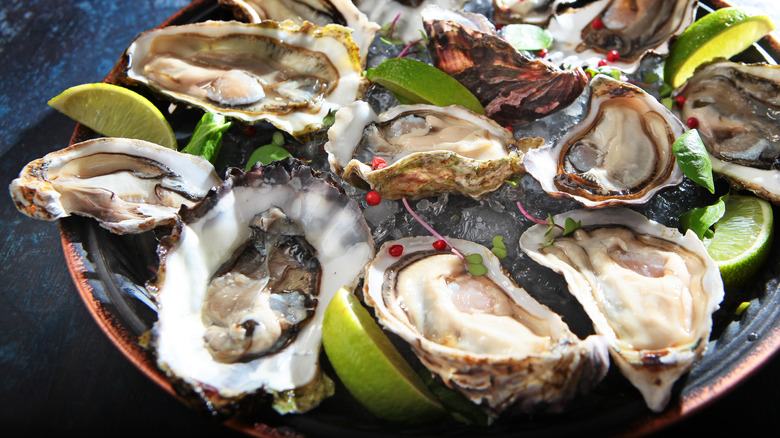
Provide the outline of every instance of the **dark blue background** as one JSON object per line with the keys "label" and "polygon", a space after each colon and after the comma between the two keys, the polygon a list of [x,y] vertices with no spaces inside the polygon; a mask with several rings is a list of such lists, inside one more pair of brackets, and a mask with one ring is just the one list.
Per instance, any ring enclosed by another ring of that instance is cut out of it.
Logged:
{"label": "dark blue background", "polygon": [[[147,379],[115,348],[92,319],[80,299],[64,263],[57,224],[35,221],[18,213],[7,194],[0,197],[0,389],[0,435],[20,436],[29,432],[47,432],[50,436],[72,431],[87,436],[228,436],[237,435],[233,431],[200,417]],[[27,162],[66,146],[76,123],[45,105],[47,100],[73,85],[101,81],[136,34],[156,26],[189,2],[185,0],[134,0],[121,2],[110,0],[3,0],[0,10],[0,180],[6,187]],[[677,433],[717,436],[732,433],[757,436],[776,436],[780,422],[780,357],[776,357],[767,366],[722,399],[671,429]]]}

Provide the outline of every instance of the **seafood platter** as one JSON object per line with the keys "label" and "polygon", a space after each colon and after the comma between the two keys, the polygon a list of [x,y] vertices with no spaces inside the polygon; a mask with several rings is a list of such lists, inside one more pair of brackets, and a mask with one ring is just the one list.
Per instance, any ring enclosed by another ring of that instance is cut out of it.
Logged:
{"label": "seafood platter", "polygon": [[[19,210],[35,219],[59,220],[68,267],[88,308],[117,347],[150,378],[199,413],[253,436],[438,436],[562,436],[568,433],[648,434],[676,421],[740,381],[737,365],[754,369],[780,347],[780,336],[766,337],[760,353],[751,348],[751,334],[766,332],[780,312],[778,245],[757,275],[738,287],[724,287],[719,270],[697,234],[681,229],[681,214],[711,204],[727,192],[758,196],[780,206],[777,111],[780,70],[775,66],[776,42],[765,39],[731,60],[719,59],[700,67],[684,86],[672,91],[678,104],[667,107],[660,100],[664,61],[671,43],[698,18],[722,4],[686,1],[360,0],[283,1],[279,0],[196,0],[158,28],[139,34],[106,79],[149,98],[166,116],[181,147],[187,143],[204,113],[222,114],[231,122],[214,162],[141,140],[102,137],[79,124],[68,147],[31,162],[9,188]],[[410,426],[381,421],[359,404],[339,380],[322,348],[323,313],[342,287],[354,293],[415,371],[469,406],[434,421]],[[463,107],[402,102],[386,87],[370,81],[364,72],[398,56],[438,67],[470,90],[484,108],[484,115]],[[695,118],[715,173],[715,194],[683,175],[671,145],[690,129],[689,118]],[[501,29],[519,23],[542,26],[552,35],[553,45],[542,53],[521,52],[508,44]],[[254,151],[281,138],[288,157],[264,164],[246,165]],[[475,272],[460,254],[480,255]],[[735,317],[736,306],[750,301],[747,312]]]}

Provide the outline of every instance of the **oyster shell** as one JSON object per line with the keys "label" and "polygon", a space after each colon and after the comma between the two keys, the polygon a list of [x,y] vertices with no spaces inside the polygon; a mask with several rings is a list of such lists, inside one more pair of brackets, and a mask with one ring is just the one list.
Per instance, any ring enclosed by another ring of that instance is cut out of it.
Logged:
{"label": "oyster shell", "polygon": [[437,5],[443,8],[461,9],[468,0],[354,0],[356,6],[368,16],[370,20],[384,26],[393,23],[392,38],[401,40],[408,43],[419,40],[423,26],[420,14],[423,9],[431,5]]}
{"label": "oyster shell", "polygon": [[143,84],[172,99],[248,122],[266,121],[300,139],[323,127],[323,119],[328,113],[363,97],[368,81],[363,77],[359,54],[347,28],[334,24],[319,27],[308,22],[298,25],[291,21],[277,22],[271,20],[253,24],[236,22],[214,21],[162,28],[143,33],[134,40],[126,52],[128,81]]}
{"label": "oyster shell", "polygon": [[660,189],[681,183],[683,176],[672,150],[672,143],[686,131],[682,122],[656,99],[639,88],[604,75],[597,75],[590,83],[591,92],[587,116],[553,145],[527,152],[524,162],[526,169],[549,195],[569,197],[591,208],[622,204],[642,204],[648,202]]}
{"label": "oyster shell", "polygon": [[422,14],[425,30],[428,36],[428,51],[434,65],[452,76],[473,93],[484,107],[488,116],[503,126],[514,126],[527,123],[559,111],[573,102],[583,91],[588,81],[583,69],[562,70],[541,59],[531,59],[523,55],[502,38],[498,37],[493,28],[487,29],[480,24],[486,20],[478,14],[462,13],[431,6],[425,9]]}
{"label": "oyster shell", "polygon": [[78,143],[30,162],[10,184],[10,193],[18,210],[31,218],[51,221],[74,214],[94,218],[105,228],[117,234],[138,233],[160,226],[172,226],[182,205],[191,206],[201,199],[212,187],[219,185],[221,181],[208,161],[200,157],[182,153],[146,141],[121,138],[98,138]]}
{"label": "oyster shell", "polygon": [[[550,50],[550,56],[563,63],[595,66],[612,50],[617,50],[621,58],[609,65],[628,73],[636,71],[641,60],[648,55],[668,55],[670,40],[684,31],[695,19],[698,0],[598,0],[579,7],[572,7],[553,16],[548,25],[548,30],[555,35],[554,45]],[[602,27],[592,25],[596,18],[601,19]]]}
{"label": "oyster shell", "polygon": [[[572,398],[596,385],[607,372],[609,360],[604,340],[595,335],[580,341],[558,315],[536,301],[505,274],[499,261],[487,248],[472,242],[456,239],[448,239],[462,254],[480,254],[488,271],[484,276],[471,276],[459,257],[448,251],[433,250],[436,237],[405,237],[384,244],[366,270],[363,292],[364,302],[374,308],[378,320],[384,328],[404,339],[424,365],[448,386],[462,393],[492,416],[497,416],[503,411],[560,411]],[[388,248],[393,245],[403,245],[401,258],[390,256]]]}
{"label": "oyster shell", "polygon": [[321,344],[321,326],[324,309],[338,289],[356,283],[366,263],[374,256],[374,242],[359,206],[345,194],[332,178],[323,176],[296,160],[289,158],[245,173],[233,168],[221,186],[195,206],[182,211],[183,220],[158,246],[160,265],[157,278],[147,285],[158,307],[158,319],[152,330],[152,342],[158,365],[177,385],[181,393],[196,395],[193,400],[218,413],[228,414],[244,396],[264,391],[277,397],[279,411],[307,411],[333,392],[332,382],[321,373],[318,362]]}
{"label": "oyster shell", "polygon": [[546,26],[549,20],[555,12],[557,7],[562,4],[572,3],[576,0],[493,0],[494,12],[494,21],[501,24],[524,23],[532,24],[542,26]]}
{"label": "oyster shell", "polygon": [[612,209],[572,211],[554,216],[554,222],[563,224],[568,217],[581,222],[582,228],[563,238],[560,230],[553,231],[554,241],[548,246],[547,226],[535,225],[521,235],[520,248],[534,260],[564,275],[570,292],[581,304],[592,321],[596,333],[604,336],[609,342],[611,356],[621,371],[642,394],[648,407],[658,413],[668,404],[674,382],[691,368],[707,347],[712,323],[712,313],[717,310],[725,294],[719,270],[696,235],[690,229],[684,236],[629,209]]}
{"label": "oyster shell", "polygon": [[359,49],[363,65],[365,65],[368,50],[380,25],[369,20],[354,4],[351,0],[312,0],[300,2],[296,1],[272,0],[219,0],[220,4],[231,9],[236,16],[243,21],[253,23],[258,23],[264,20],[283,21],[289,19],[301,26],[305,20],[320,26],[335,23],[352,29],[352,38]]}
{"label": "oyster shell", "polygon": [[[377,116],[366,102],[358,101],[336,112],[335,122],[328,132],[328,141],[325,146],[332,170],[346,181],[359,188],[370,188],[388,199],[415,199],[450,192],[460,193],[478,199],[499,188],[506,180],[523,171],[522,163],[523,151],[544,144],[542,138],[529,138],[515,141],[511,132],[487,118],[456,105],[445,107],[421,104],[396,106]],[[374,158],[384,159],[387,167],[374,169],[372,165]]]}
{"label": "oyster shell", "polygon": [[700,67],[678,94],[686,99],[680,111],[684,120],[693,117],[698,121],[697,129],[710,155],[713,171],[727,177],[733,186],[750,190],[780,206],[780,126],[777,121],[780,111],[780,66],[764,64],[743,64],[721,59]]}

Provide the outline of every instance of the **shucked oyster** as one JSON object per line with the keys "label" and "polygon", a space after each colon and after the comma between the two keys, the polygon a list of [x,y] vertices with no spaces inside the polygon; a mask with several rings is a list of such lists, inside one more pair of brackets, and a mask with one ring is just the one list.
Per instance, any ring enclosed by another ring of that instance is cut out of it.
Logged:
{"label": "shucked oyster", "polygon": [[360,51],[362,62],[365,63],[368,49],[380,25],[369,20],[364,13],[359,10],[351,0],[320,0],[298,1],[268,0],[219,0],[220,4],[230,8],[240,20],[252,23],[258,23],[264,20],[283,21],[289,19],[299,25],[306,21],[322,26],[335,23],[352,29],[352,38]]}
{"label": "shucked oyster", "polygon": [[[450,192],[460,193],[477,199],[498,188],[508,179],[522,171],[523,150],[543,145],[542,138],[528,138],[515,142],[511,132],[487,118],[456,105],[445,107],[429,105],[399,105],[377,116],[366,102],[359,101],[337,111],[335,124],[328,131],[329,141],[325,144],[332,170],[354,186],[375,190],[387,199],[414,199]],[[375,158],[383,159],[387,167],[373,168],[372,163]]]}
{"label": "shucked oyster", "polygon": [[208,190],[221,182],[210,162],[200,157],[183,153],[141,140],[118,138],[99,138],[75,144],[30,162],[10,184],[10,193],[19,211],[35,219],[54,220],[75,214],[96,219],[104,228],[119,234],[143,232],[159,226],[173,226],[182,205],[191,206],[205,196]]}
{"label": "shucked oyster", "polygon": [[175,100],[248,122],[266,121],[299,138],[323,127],[323,118],[329,113],[362,97],[368,82],[363,76],[358,50],[351,38],[349,29],[333,24],[320,27],[307,22],[296,26],[292,21],[278,22],[270,21],[253,24],[234,22],[212,21],[152,30],[139,35],[126,51],[128,67],[125,74],[130,81],[142,83]]}
{"label": "shucked oyster", "polygon": [[714,171],[727,177],[735,187],[748,189],[780,206],[780,125],[777,120],[780,115],[780,66],[764,64],[740,64],[721,59],[699,68],[679,93],[686,99],[681,111],[682,118],[686,120],[692,117],[698,121],[697,129],[709,153]]}
{"label": "shucked oyster", "polygon": [[452,76],[473,93],[484,107],[488,116],[503,126],[515,126],[527,123],[554,113],[570,105],[582,92],[587,84],[587,78],[583,70],[578,67],[570,70],[562,70],[543,60],[526,57],[497,35],[492,25],[487,29],[484,25],[486,19],[479,14],[451,11],[431,5],[423,11],[422,18],[428,38],[428,52],[434,65]]}
{"label": "shucked oyster", "polygon": [[604,75],[598,75],[590,82],[591,92],[588,115],[553,145],[528,152],[524,161],[526,169],[549,195],[569,197],[589,207],[601,207],[620,204],[643,204],[650,200],[655,193],[666,187],[680,184],[683,176],[672,150],[672,143],[686,131],[681,121],[669,110],[641,89]]}
{"label": "shucked oyster", "polygon": [[245,173],[234,169],[220,187],[192,208],[182,211],[183,221],[159,244],[160,265],[157,278],[148,285],[158,307],[158,318],[152,330],[152,342],[158,365],[172,380],[181,393],[196,396],[189,399],[219,413],[229,413],[234,404],[247,395],[264,391],[276,396],[276,410],[299,412],[311,409],[333,392],[332,382],[322,374],[318,364],[321,342],[321,326],[324,309],[340,287],[353,285],[374,253],[374,243],[359,206],[329,177],[322,176],[295,160],[289,158]]}
{"label": "shucked oyster", "polygon": [[573,3],[575,0],[493,0],[494,10],[494,21],[501,24],[524,23],[546,26],[549,20],[554,13],[559,5],[567,3]]}
{"label": "shucked oyster", "polygon": [[[451,242],[462,254],[480,254],[488,271],[484,276],[471,276],[460,258],[451,252],[434,250],[435,237],[409,237],[385,243],[366,270],[363,296],[366,303],[374,308],[378,320],[384,328],[403,338],[426,367],[448,386],[462,393],[492,416],[497,416],[503,411],[560,411],[572,398],[596,385],[606,374],[609,362],[605,341],[596,335],[580,341],[558,315],[536,301],[505,274],[498,259],[484,246],[453,238]],[[402,244],[403,253],[399,258],[389,254],[388,247]]]}
{"label": "shucked oyster", "polygon": [[553,16],[547,29],[556,36],[551,53],[560,52],[567,57],[559,61],[566,63],[591,65],[595,67],[600,59],[604,59],[609,51],[616,50],[620,55],[619,60],[609,65],[631,74],[637,69],[642,58],[650,54],[664,55],[668,54],[670,40],[681,33],[694,21],[698,0],[598,0],[579,7],[575,6]]}
{"label": "shucked oyster", "polygon": [[570,292],[581,304],[593,323],[595,331],[607,339],[612,357],[621,371],[642,394],[649,409],[659,412],[668,404],[674,382],[691,368],[707,347],[712,323],[712,315],[723,299],[724,292],[719,270],[696,235],[690,229],[684,237],[677,230],[665,227],[629,209],[602,209],[564,213],[554,217],[554,222],[564,224],[566,217],[581,222],[582,228],[567,237],[561,237],[559,229],[552,232],[553,241],[551,245],[546,226],[536,225],[524,232],[520,240],[521,249],[536,261],[564,275]]}

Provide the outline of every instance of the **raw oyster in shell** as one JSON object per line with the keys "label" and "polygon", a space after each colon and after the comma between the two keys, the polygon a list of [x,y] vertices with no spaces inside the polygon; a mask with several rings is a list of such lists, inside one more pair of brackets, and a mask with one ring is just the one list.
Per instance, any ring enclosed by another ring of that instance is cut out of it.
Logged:
{"label": "raw oyster in shell", "polygon": [[30,162],[10,184],[10,193],[19,211],[35,219],[50,221],[76,214],[96,219],[101,226],[117,234],[138,233],[160,226],[172,226],[182,205],[190,206],[196,203],[213,187],[219,185],[221,181],[208,161],[200,157],[183,153],[142,140],[119,138],[98,138],[78,143]]}
{"label": "raw oyster in shell", "polygon": [[750,190],[780,206],[780,125],[777,120],[780,115],[780,66],[764,64],[742,64],[721,59],[699,67],[678,94],[686,99],[681,109],[681,117],[685,120],[694,117],[698,122],[697,129],[710,155],[713,171],[727,177],[733,186]]}
{"label": "raw oyster in shell", "polygon": [[493,0],[494,12],[494,21],[501,24],[524,23],[542,26],[546,26],[559,5],[568,3],[572,3],[576,0]]}
{"label": "raw oyster in shell", "polygon": [[365,65],[368,50],[380,25],[369,20],[355,5],[351,0],[319,0],[297,1],[271,0],[219,0],[220,4],[231,9],[236,16],[243,21],[253,23],[258,23],[264,20],[283,21],[289,19],[301,26],[305,20],[322,27],[328,24],[338,24],[352,29],[352,38],[360,50],[361,60]]}
{"label": "raw oyster in shell", "polygon": [[[515,141],[511,132],[487,118],[456,105],[445,107],[421,104],[396,106],[377,116],[366,101],[359,101],[337,111],[334,124],[328,131],[329,140],[325,146],[332,170],[352,185],[361,188],[371,188],[387,199],[414,199],[452,192],[463,194],[478,199],[497,189],[508,179],[522,172],[523,151],[544,144],[542,138],[529,138]],[[386,161],[385,168],[375,168],[371,165],[376,157]]]}
{"label": "raw oyster in shell", "polygon": [[672,150],[673,142],[686,131],[682,122],[656,99],[639,88],[604,75],[597,75],[590,83],[591,92],[587,116],[552,145],[529,152],[524,159],[526,169],[549,195],[569,197],[591,208],[622,204],[644,204],[661,189],[679,184],[683,177]]}
{"label": "raw oyster in shell", "polygon": [[534,225],[521,235],[520,248],[534,260],[565,276],[570,293],[580,302],[593,323],[595,331],[608,340],[611,356],[621,371],[642,394],[648,407],[655,412],[661,412],[669,402],[674,382],[691,368],[707,347],[712,324],[712,313],[717,310],[724,295],[720,271],[697,236],[690,229],[684,236],[675,229],[665,227],[628,208],[572,211],[555,216],[553,222],[563,224],[567,217],[580,222],[583,227],[564,237],[557,228],[551,236],[546,235],[548,226]]}
{"label": "raw oyster in shell", "polygon": [[[595,68],[600,60],[605,58],[610,51],[615,50],[620,54],[620,58],[608,65],[628,73],[633,73],[638,67],[641,60],[648,55],[668,55],[670,40],[681,34],[695,19],[698,0],[598,0],[579,7],[574,6],[553,16],[547,28],[555,37],[554,44],[550,51],[550,56],[556,56],[556,61],[570,64],[589,65]],[[593,25],[596,18],[601,20],[601,25]]]}
{"label": "raw oyster in shell", "polygon": [[428,49],[433,65],[452,76],[473,93],[484,107],[487,115],[503,126],[515,126],[527,123],[554,113],[570,105],[584,90],[588,81],[584,71],[578,67],[570,70],[563,70],[542,59],[531,59],[522,54],[497,35],[492,25],[487,29],[482,25],[486,20],[479,14],[451,11],[432,6],[423,10],[423,21],[428,38]]}
{"label": "raw oyster in shell", "polygon": [[[482,276],[471,276],[460,258],[451,252],[435,250],[432,245],[438,238],[425,236],[404,238],[384,244],[366,270],[363,292],[364,301],[374,309],[378,320],[384,328],[404,339],[427,368],[448,386],[460,392],[494,417],[506,410],[517,412],[560,411],[575,396],[595,386],[605,375],[610,362],[603,338],[594,335],[580,341],[559,316],[535,300],[507,276],[497,258],[485,247],[465,240],[448,239],[462,254],[480,254],[488,273]],[[388,248],[393,245],[403,245],[403,254],[399,257],[390,256]]]}
{"label": "raw oyster in shell", "polygon": [[290,21],[278,22],[269,20],[251,24],[237,22],[213,21],[157,29],[143,33],[134,40],[126,52],[126,77],[132,83],[141,83],[172,99],[247,122],[266,121],[298,138],[305,138],[310,133],[323,127],[323,119],[328,113],[363,97],[367,87],[357,47],[350,36],[351,31],[343,26],[332,24],[320,27],[308,22],[298,25]]}
{"label": "raw oyster in shell", "polygon": [[181,393],[190,395],[189,399],[221,414],[228,414],[244,396],[264,391],[275,396],[278,403],[275,408],[281,412],[302,412],[312,408],[333,392],[332,382],[322,374],[318,363],[321,344],[321,326],[324,309],[340,287],[354,285],[366,264],[374,256],[374,243],[360,208],[329,176],[321,175],[298,161],[289,158],[245,173],[233,168],[223,184],[194,207],[182,210],[182,220],[158,247],[160,262],[157,278],[147,285],[158,307],[158,318],[153,327],[151,340],[158,366],[167,373]]}

